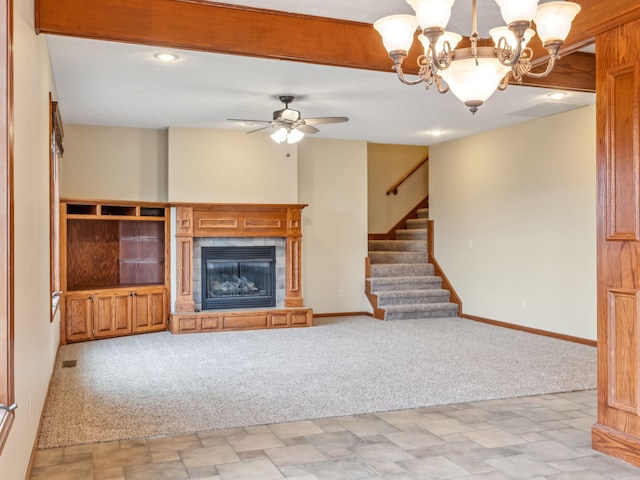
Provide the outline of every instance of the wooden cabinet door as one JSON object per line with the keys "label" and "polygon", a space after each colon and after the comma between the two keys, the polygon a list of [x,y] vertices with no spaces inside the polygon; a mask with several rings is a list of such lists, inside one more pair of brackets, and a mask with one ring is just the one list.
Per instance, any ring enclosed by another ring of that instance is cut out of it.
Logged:
{"label": "wooden cabinet door", "polygon": [[92,294],[86,293],[84,294],[71,294],[66,296],[65,303],[65,316],[64,320],[65,324],[66,341],[75,341],[88,340],[92,338],[93,298]]}
{"label": "wooden cabinet door", "polygon": [[112,337],[114,336],[132,334],[132,295],[130,291],[124,292],[108,292],[96,294],[94,298],[93,333],[94,338]]}
{"label": "wooden cabinet door", "polygon": [[167,293],[163,286],[158,288],[141,288],[134,291],[133,298],[133,306],[134,332],[139,333],[144,332],[166,330],[168,313],[167,304]]}

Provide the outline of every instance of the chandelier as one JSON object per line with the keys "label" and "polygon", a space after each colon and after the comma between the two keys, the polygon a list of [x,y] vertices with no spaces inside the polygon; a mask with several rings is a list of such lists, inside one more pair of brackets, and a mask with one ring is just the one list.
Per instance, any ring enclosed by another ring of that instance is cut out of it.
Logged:
{"label": "chandelier", "polygon": [[[394,15],[382,18],[373,24],[382,37],[384,45],[394,63],[393,67],[401,81],[409,86],[424,82],[427,89],[434,84],[441,94],[451,90],[475,115],[479,106],[497,90],[507,89],[510,75],[520,84],[524,76],[539,78],[547,76],[552,70],[560,57],[558,53],[571,28],[571,23],[581,8],[578,4],[566,1],[553,1],[538,5],[538,0],[495,0],[507,25],[491,29],[489,33],[493,41],[493,46],[479,46],[478,41],[476,0],[472,4],[472,33],[469,38],[469,47],[456,48],[463,37],[457,33],[445,31],[455,0],[406,0],[415,11],[415,15]],[[418,80],[409,80],[404,75],[402,65],[414,40],[414,34],[419,25],[422,32],[418,37],[424,48],[424,54],[418,57]],[[532,72],[533,50],[526,45],[536,33],[531,27],[534,20],[538,35],[549,55],[546,70],[539,72]]]}

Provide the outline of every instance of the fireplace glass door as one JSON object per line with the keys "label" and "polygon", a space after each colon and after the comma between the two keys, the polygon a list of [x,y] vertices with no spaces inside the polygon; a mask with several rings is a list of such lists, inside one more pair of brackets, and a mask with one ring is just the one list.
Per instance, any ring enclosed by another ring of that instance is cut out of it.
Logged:
{"label": "fireplace glass door", "polygon": [[202,247],[202,310],[219,309],[265,307],[274,307],[276,303],[275,293],[276,287],[276,275],[275,246],[254,246],[250,247]]}

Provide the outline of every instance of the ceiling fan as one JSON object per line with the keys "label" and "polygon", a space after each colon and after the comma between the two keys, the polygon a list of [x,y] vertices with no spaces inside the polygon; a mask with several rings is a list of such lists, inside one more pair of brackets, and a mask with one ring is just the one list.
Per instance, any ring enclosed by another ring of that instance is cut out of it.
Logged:
{"label": "ceiling fan", "polygon": [[247,132],[252,133],[271,128],[278,129],[271,135],[272,139],[278,143],[285,141],[289,143],[295,143],[303,138],[304,134],[314,134],[320,131],[312,125],[338,123],[343,123],[349,121],[348,117],[325,117],[307,118],[303,119],[299,111],[289,108],[289,104],[293,102],[295,96],[285,95],[279,96],[280,101],[284,103],[286,108],[274,111],[272,120],[232,119],[226,120],[243,122],[249,125],[256,124],[265,124],[267,125]]}

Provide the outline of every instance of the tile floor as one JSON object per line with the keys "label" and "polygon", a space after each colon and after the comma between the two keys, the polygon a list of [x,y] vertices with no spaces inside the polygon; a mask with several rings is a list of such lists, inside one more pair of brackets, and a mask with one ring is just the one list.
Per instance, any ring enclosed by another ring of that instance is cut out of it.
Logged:
{"label": "tile floor", "polygon": [[184,435],[126,440],[37,451],[31,479],[36,480],[266,480],[288,478],[298,480],[339,480],[484,479],[489,480],[512,479],[640,480],[640,469],[598,453],[590,449],[590,429],[595,420],[596,391],[583,391],[549,395],[421,408],[416,409],[196,433]]}

